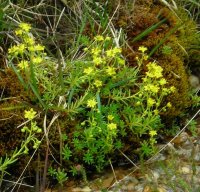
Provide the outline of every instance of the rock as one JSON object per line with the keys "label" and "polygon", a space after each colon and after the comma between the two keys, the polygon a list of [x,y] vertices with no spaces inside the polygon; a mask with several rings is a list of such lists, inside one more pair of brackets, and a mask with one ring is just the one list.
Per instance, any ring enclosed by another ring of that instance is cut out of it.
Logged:
{"label": "rock", "polygon": [[179,145],[187,141],[189,137],[189,136],[186,132],[182,132],[181,134],[172,141],[175,145]]}
{"label": "rock", "polygon": [[[167,150],[166,151],[167,153],[176,152],[176,150],[173,144],[172,143],[168,143],[167,146]],[[174,141],[173,142],[174,144]]]}
{"label": "rock", "polygon": [[157,190],[159,192],[168,192],[165,188],[161,187],[158,187]]}
{"label": "rock", "polygon": [[153,179],[156,183],[158,179],[160,176],[160,174],[156,171],[152,171]]}
{"label": "rock", "polygon": [[130,178],[130,182],[134,184],[135,185],[137,185],[139,183],[138,179],[135,178],[135,177],[131,177],[133,178]]}
{"label": "rock", "polygon": [[197,89],[199,87],[200,83],[199,78],[198,77],[194,75],[190,75],[189,80],[190,85],[195,89]]}
{"label": "rock", "polygon": [[115,180],[113,175],[111,176],[106,178],[102,180],[103,181],[99,184],[101,184],[103,189],[107,188],[111,186]]}
{"label": "rock", "polygon": [[83,188],[82,191],[83,192],[91,192],[92,190],[87,186]]}
{"label": "rock", "polygon": [[185,159],[189,159],[191,157],[192,153],[192,148],[188,150],[182,149],[184,148],[179,148],[179,150],[177,150],[177,154]]}
{"label": "rock", "polygon": [[129,183],[126,187],[128,191],[134,191],[135,187],[135,184],[133,183]]}
{"label": "rock", "polygon": [[78,188],[75,188],[71,190],[74,192],[91,192],[92,190],[87,186],[83,188],[76,187]]}
{"label": "rock", "polygon": [[72,192],[81,192],[82,190],[83,189],[78,187],[73,189],[72,188]]}
{"label": "rock", "polygon": [[182,144],[182,147],[185,149],[190,149],[195,145],[191,142],[193,141],[187,140]]}
{"label": "rock", "polygon": [[185,166],[180,168],[180,172],[184,174],[191,174],[192,173],[192,169],[191,166]]}
{"label": "rock", "polygon": [[199,162],[200,160],[200,145],[198,144],[193,148],[193,153],[194,155],[193,159],[197,162]]}
{"label": "rock", "polygon": [[142,191],[145,192],[153,192],[149,186],[145,186],[144,190]]}
{"label": "rock", "polygon": [[136,186],[135,187],[135,191],[133,192],[143,192],[144,186],[143,185],[145,184],[140,184]]}

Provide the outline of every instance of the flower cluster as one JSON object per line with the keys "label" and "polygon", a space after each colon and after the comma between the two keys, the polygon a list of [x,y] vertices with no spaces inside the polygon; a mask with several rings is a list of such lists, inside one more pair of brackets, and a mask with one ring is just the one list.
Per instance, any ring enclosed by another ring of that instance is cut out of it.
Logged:
{"label": "flower cluster", "polygon": [[32,108],[28,111],[25,110],[25,115],[23,116],[29,120],[35,119],[34,118],[36,114],[36,113]]}
{"label": "flower cluster", "polygon": [[[141,86],[140,86],[137,94],[138,96],[137,100],[135,102],[135,106],[139,108],[138,109],[142,110],[143,116],[145,119],[142,121],[146,121],[146,119],[153,124],[152,122],[155,122],[155,126],[159,121],[161,112],[164,112],[173,107],[170,101],[166,103],[168,104],[164,104],[164,99],[166,99],[166,96],[176,91],[176,88],[173,86],[169,86],[167,80],[164,78],[163,73],[163,68],[155,62],[148,62],[146,66],[147,67],[147,71],[144,77],[141,82]],[[148,130],[150,138],[149,139],[149,143],[152,149],[156,142],[157,129],[156,131],[157,126],[151,127],[153,126],[149,126],[146,130]],[[145,64],[148,61],[145,59],[147,48],[143,47],[139,47],[139,51],[141,51],[141,57],[137,57],[137,61],[139,67],[143,65],[145,60]]]}
{"label": "flower cluster", "polygon": [[149,141],[151,146],[153,147],[157,142],[155,136],[157,135],[157,131],[155,130],[150,130],[149,132],[150,140],[151,141]]}
{"label": "flower cluster", "polygon": [[107,126],[109,130],[115,130],[117,127],[118,126],[114,123],[109,123]]}
{"label": "flower cluster", "polygon": [[91,57],[92,62],[88,62],[83,70],[83,74],[85,75],[85,79],[89,79],[89,80],[94,82],[93,86],[98,89],[102,87],[107,78],[115,78],[115,76],[120,67],[122,67],[125,65],[125,61],[121,55],[122,50],[118,47],[112,47],[112,42],[110,37],[104,37],[100,35],[98,35],[93,39],[95,40],[91,47],[87,47],[83,50],[90,55],[88,56]]}
{"label": "flower cluster", "polygon": [[156,62],[150,62],[149,64],[148,62],[147,69],[148,67],[148,72],[146,74],[147,77],[153,78],[157,79],[162,77],[163,75],[162,74],[163,68],[155,63]]}
{"label": "flower cluster", "polygon": [[15,57],[18,61],[18,66],[20,70],[24,70],[28,68],[30,64],[36,65],[42,63],[46,54],[44,52],[44,46],[41,45],[36,43],[34,38],[30,32],[32,26],[26,23],[20,23],[19,26],[19,28],[15,30],[15,34],[21,39],[21,43],[17,44],[19,45],[14,45],[8,49],[9,57],[11,58]]}
{"label": "flower cluster", "polygon": [[87,107],[94,108],[97,104],[96,100],[93,98],[94,99],[89,99],[87,102]]}
{"label": "flower cluster", "polygon": [[[35,118],[35,117],[37,113],[31,108],[31,109],[27,111],[26,109],[25,112],[24,117],[29,120],[31,121],[31,123],[30,127],[26,126],[24,126],[21,130],[21,132],[26,132],[30,135],[29,136],[27,139],[27,143],[31,142],[32,140],[33,144],[33,148],[35,149],[38,148],[41,142],[41,141],[38,140],[35,136],[35,134],[43,132],[42,131],[42,129],[38,127],[36,122],[32,120]],[[24,153],[24,154],[28,154],[29,149],[28,148],[26,144],[24,147],[25,148]]]}
{"label": "flower cluster", "polygon": [[115,136],[117,132],[117,124],[115,123],[115,119],[113,115],[109,114],[107,117],[108,121],[107,126],[108,129],[111,137],[113,134]]}
{"label": "flower cluster", "polygon": [[[167,82],[166,80],[163,76],[163,68],[160,66],[155,62],[149,62],[147,65],[148,72],[147,70],[146,75],[143,79],[140,93],[139,97],[145,99],[146,97],[147,107],[150,111],[151,110],[154,108],[154,114],[157,115],[159,114],[159,110],[162,111],[160,110],[166,111],[167,109],[173,107],[169,101],[166,106],[165,106],[161,109],[159,109],[162,102],[163,97],[168,95],[173,92],[177,90],[176,89],[174,86],[172,86],[168,88],[164,86],[168,83]],[[144,47],[140,47],[139,49],[142,53],[142,57],[140,60],[138,57],[138,65],[140,65],[143,58],[147,49]]]}

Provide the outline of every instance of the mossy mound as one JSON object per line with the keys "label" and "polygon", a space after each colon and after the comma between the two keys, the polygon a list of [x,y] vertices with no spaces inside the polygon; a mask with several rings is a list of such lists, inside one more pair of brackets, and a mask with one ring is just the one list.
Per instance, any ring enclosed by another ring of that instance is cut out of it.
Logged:
{"label": "mossy mound", "polygon": [[[118,15],[113,21],[116,28],[122,28],[127,36],[127,41],[130,46],[123,46],[123,54],[127,65],[131,67],[137,66],[137,62],[136,57],[142,53],[138,51],[139,46],[144,46],[148,48],[147,53],[152,56],[143,63],[140,75],[144,75],[147,71],[149,61],[154,61],[163,68],[163,76],[167,81],[167,87],[175,86],[176,91],[167,98],[162,104],[164,107],[169,101],[172,106],[165,112],[160,113],[167,125],[176,117],[183,113],[190,105],[188,77],[187,70],[188,60],[194,53],[190,46],[195,45],[197,36],[194,23],[188,19],[186,13],[176,15],[163,5],[154,1],[142,0],[138,0],[133,7],[123,2]],[[45,158],[49,156],[48,160],[49,166],[57,168],[59,163],[68,170],[77,165],[83,165],[88,170],[95,167],[95,163],[99,163],[102,167],[110,163],[104,160],[109,157],[114,163],[116,158],[120,159],[122,155],[116,154],[115,148],[107,154],[103,151],[106,147],[101,141],[101,134],[93,132],[97,135],[91,137],[88,146],[85,143],[87,134],[92,133],[93,129],[89,129],[89,125],[84,126],[85,116],[90,117],[89,109],[87,108],[73,117],[63,111],[66,110],[53,102],[54,106],[46,112],[47,120],[46,124],[48,133],[40,146],[37,157],[32,158],[33,165],[29,166],[29,171],[34,174],[39,165],[40,173],[44,167]],[[25,121],[24,116],[24,110],[31,107],[35,108],[36,111],[42,111],[38,102],[30,88],[28,91],[21,85],[16,75],[10,68],[0,73],[0,91],[2,92],[3,98],[0,104],[1,109],[0,114],[2,121],[0,121],[0,156],[10,155],[15,148],[19,148],[21,143],[25,137],[17,127]],[[125,116],[132,114],[136,108],[136,103],[130,103],[130,109],[126,107],[126,115],[123,103],[114,109],[120,111],[120,118],[124,121],[120,121],[115,124],[115,129],[121,122],[121,127],[126,128],[120,132],[126,132],[118,137],[124,146],[120,150],[129,156],[141,147],[141,142],[150,140],[149,129],[145,134],[141,133],[140,136],[136,135],[134,127],[143,111],[139,109],[134,117],[136,121],[131,121],[133,125],[124,125],[127,121]],[[18,165],[21,172],[25,164],[34,150],[30,147],[30,154],[20,160]],[[104,113],[104,121],[101,121],[101,116],[97,113],[94,119],[99,118],[99,127],[108,128],[106,121],[107,112]],[[135,38],[149,28],[162,21],[164,21],[153,30],[137,40]],[[96,24],[92,32],[90,23],[87,23],[84,33],[93,38]],[[86,92],[87,84],[79,89],[73,98],[78,98]],[[160,122],[160,117],[151,125],[153,128],[163,128]],[[93,164],[87,163],[84,158],[87,153],[94,158]],[[41,112],[41,116],[36,119],[39,126],[43,127],[44,116]],[[132,84],[130,93],[137,92],[137,85]],[[59,118],[50,125],[55,113],[59,113]],[[89,144],[94,145],[94,151],[89,154]],[[130,73],[124,73],[117,83],[122,82],[125,75]],[[107,96],[101,100],[103,106],[107,101]],[[145,120],[138,123],[142,125],[137,129],[142,129],[146,119]],[[41,95],[43,100],[45,91],[41,87]],[[70,88],[66,95],[74,94]],[[102,149],[102,156],[97,157],[101,153],[100,149]],[[142,79],[138,79],[139,83],[142,83]],[[94,123],[94,130],[98,129]],[[109,4],[110,10],[113,5]],[[126,11],[127,6],[131,9]],[[53,72],[52,80],[55,78]],[[97,31],[103,31],[101,28]],[[109,112],[112,114],[113,109]],[[38,138],[42,138],[41,134]],[[127,89],[126,85],[122,84]],[[40,161],[38,165],[38,158]],[[49,149],[47,147],[48,143]],[[64,153],[65,159],[63,157]]]}
{"label": "mossy mound", "polygon": [[[199,35],[197,32],[197,24],[189,18],[185,10],[179,9],[173,12],[170,9],[158,2],[156,3],[152,1],[139,0],[135,2],[131,15],[129,15],[131,11],[121,10],[121,14],[116,22],[116,26],[123,28],[127,36],[129,47],[124,48],[124,54],[127,59],[129,65],[136,66],[136,62],[135,58],[138,54],[138,47],[143,45],[148,48],[148,52],[151,56],[150,60],[156,60],[159,65],[163,67],[164,71],[164,76],[168,82],[168,86],[174,86],[178,89],[173,95],[169,96],[167,100],[171,102],[173,107],[166,113],[160,114],[165,118],[174,118],[182,113],[191,105],[188,90],[189,92],[188,76],[189,66],[194,65],[194,62],[189,62],[190,57],[195,57],[193,47],[198,44]],[[162,21],[164,18],[165,20],[151,31],[147,32],[142,38],[136,39],[141,33]],[[164,51],[166,47],[170,49],[168,53]],[[144,66],[144,72],[145,70],[145,64]]]}

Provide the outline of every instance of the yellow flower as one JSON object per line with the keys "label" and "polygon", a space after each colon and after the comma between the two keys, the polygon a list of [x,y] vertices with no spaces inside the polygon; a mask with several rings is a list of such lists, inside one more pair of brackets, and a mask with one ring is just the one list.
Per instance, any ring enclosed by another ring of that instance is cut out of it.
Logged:
{"label": "yellow flower", "polygon": [[148,78],[146,77],[141,79],[144,81],[142,82],[147,82],[148,80]]}
{"label": "yellow flower", "polygon": [[156,63],[150,63],[152,62],[148,63],[147,68],[148,68],[148,72],[145,74],[149,77],[154,78],[159,78],[163,76],[162,74],[163,68],[162,67],[157,65]]}
{"label": "yellow flower", "polygon": [[30,31],[31,27],[31,25],[26,23],[20,23],[19,26],[23,31],[28,32]]}
{"label": "yellow flower", "polygon": [[15,45],[13,46],[12,47],[8,49],[8,53],[11,54],[18,54],[18,46]]}
{"label": "yellow flower", "polygon": [[149,89],[149,85],[145,85],[144,88],[145,91],[148,91]]}
{"label": "yellow flower", "polygon": [[114,116],[113,115],[109,115],[107,116],[108,120],[112,121],[114,118]]}
{"label": "yellow flower", "polygon": [[140,106],[141,104],[140,100],[139,102],[138,100],[136,103],[136,106]]}
{"label": "yellow flower", "polygon": [[[35,43],[34,39],[31,37],[24,37],[24,42],[30,46],[33,46]],[[28,48],[29,50],[29,47]],[[34,49],[33,50],[34,52]]]}
{"label": "yellow flower", "polygon": [[156,107],[159,107],[160,106],[160,102],[157,102],[156,105]]}
{"label": "yellow flower", "polygon": [[16,31],[15,29],[15,34],[21,36],[23,34],[23,30],[21,29],[17,29]]}
{"label": "yellow flower", "polygon": [[157,135],[157,131],[153,130],[152,129],[149,133],[150,136],[152,137],[156,135]]}
{"label": "yellow flower", "polygon": [[116,74],[115,70],[116,69],[112,67],[108,67],[106,70],[107,74],[111,76]]}
{"label": "yellow flower", "polygon": [[166,95],[169,93],[169,89],[165,88],[163,88],[162,91],[163,94]]}
{"label": "yellow flower", "polygon": [[159,82],[160,85],[164,85],[168,82],[163,78],[161,78]]}
{"label": "yellow flower", "polygon": [[113,130],[115,130],[117,127],[118,126],[114,123],[111,123],[107,124],[108,129]]}
{"label": "yellow flower", "polygon": [[158,93],[158,92],[160,88],[158,86],[149,84],[149,85],[144,86],[145,91],[151,91],[153,93]]}
{"label": "yellow flower", "polygon": [[93,63],[97,65],[97,66],[103,62],[102,58],[100,57],[94,57],[93,59]]}
{"label": "yellow flower", "polygon": [[125,65],[125,60],[121,58],[117,57],[118,64],[121,65]]}
{"label": "yellow flower", "polygon": [[89,68],[84,69],[84,73],[86,73],[88,75],[92,73],[93,72],[93,68],[91,67],[87,67]]}
{"label": "yellow flower", "polygon": [[121,49],[121,48],[116,47],[114,48],[106,51],[107,58],[108,57],[115,57],[119,52],[120,54],[122,50]]}
{"label": "yellow flower", "polygon": [[95,80],[94,85],[97,87],[101,87],[102,85],[102,81],[98,80]]}
{"label": "yellow flower", "polygon": [[107,41],[111,40],[111,37],[107,36],[106,36],[105,40]]}
{"label": "yellow flower", "polygon": [[101,52],[101,48],[100,50],[97,46],[97,48],[93,48],[91,51],[91,52],[94,56],[98,56]]}
{"label": "yellow flower", "polygon": [[35,50],[34,43],[33,45],[28,47],[28,49],[30,52],[34,52]]}
{"label": "yellow flower", "polygon": [[160,112],[156,109],[153,111],[155,115],[158,115],[159,113]]}
{"label": "yellow flower", "polygon": [[148,60],[149,56],[148,58],[148,55],[145,54],[143,57],[144,60]]}
{"label": "yellow flower", "polygon": [[172,106],[170,102],[168,102],[166,106],[169,108],[173,107]]}
{"label": "yellow flower", "polygon": [[148,50],[147,49],[147,48],[143,46],[141,46],[137,49],[143,53]]}
{"label": "yellow flower", "polygon": [[98,35],[93,38],[97,41],[103,41],[104,39],[104,37],[100,35]]}
{"label": "yellow flower", "polygon": [[117,54],[122,52],[122,49],[118,47],[114,47],[113,50],[114,53]]}
{"label": "yellow flower", "polygon": [[16,46],[17,45],[15,45],[8,49],[8,53],[11,54],[12,54],[16,55],[20,53],[21,54],[24,52],[25,48],[26,48],[24,44],[20,44]]}
{"label": "yellow flower", "polygon": [[40,64],[43,60],[43,58],[38,56],[39,57],[36,57],[32,58],[32,62],[35,64]]}
{"label": "yellow flower", "polygon": [[147,100],[148,107],[149,106],[150,107],[154,105],[156,103],[154,99],[150,98]]}
{"label": "yellow flower", "polygon": [[177,89],[173,86],[171,86],[170,89],[171,92],[175,92],[176,90]]}
{"label": "yellow flower", "polygon": [[108,50],[106,52],[107,57],[114,57],[115,55],[112,49]]}
{"label": "yellow flower", "polygon": [[87,107],[94,108],[95,107],[97,103],[95,99],[91,99],[87,101]]}
{"label": "yellow flower", "polygon": [[20,52],[21,54],[25,51],[25,47],[26,48],[24,44],[19,44],[18,47],[19,54]]}
{"label": "yellow flower", "polygon": [[36,113],[32,108],[28,111],[25,110],[25,114],[24,117],[30,120],[31,120],[35,117]]}
{"label": "yellow flower", "polygon": [[83,49],[86,53],[88,50],[88,48],[86,47]]}
{"label": "yellow flower", "polygon": [[35,51],[43,51],[45,47],[39,44],[35,45]]}
{"label": "yellow flower", "polygon": [[24,60],[22,60],[18,65],[19,68],[23,70],[27,68],[28,66],[28,61]]}

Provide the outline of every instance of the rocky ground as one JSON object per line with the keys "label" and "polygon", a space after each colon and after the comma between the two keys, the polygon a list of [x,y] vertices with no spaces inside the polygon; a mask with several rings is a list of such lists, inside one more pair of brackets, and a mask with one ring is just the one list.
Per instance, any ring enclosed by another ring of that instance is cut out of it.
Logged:
{"label": "rocky ground", "polygon": [[[74,182],[69,182],[63,192],[131,192],[200,192],[200,125],[200,118],[198,119],[197,136],[192,135],[186,129],[177,136],[174,140],[170,142],[166,145],[159,145],[160,148],[166,148],[150,161],[146,162],[142,165],[135,166],[130,168],[121,168],[113,167],[113,169],[108,170],[102,175],[96,175],[94,179],[88,182],[87,184],[81,183],[77,186]],[[48,190],[45,192],[49,192],[52,190]]]}
{"label": "rocky ground", "polygon": [[[197,120],[196,135],[192,135],[191,131],[187,131],[189,126],[185,126],[176,137],[169,139],[168,144],[159,144],[158,147],[162,150],[152,158],[148,161],[135,165],[135,166],[130,164],[127,166],[114,166],[105,171],[101,174],[95,174],[91,180],[89,177],[87,182],[80,181],[80,182],[69,180],[66,182],[62,190],[49,189],[44,192],[200,192],[200,123],[199,110],[195,115]],[[27,191],[34,191],[29,186]]]}

